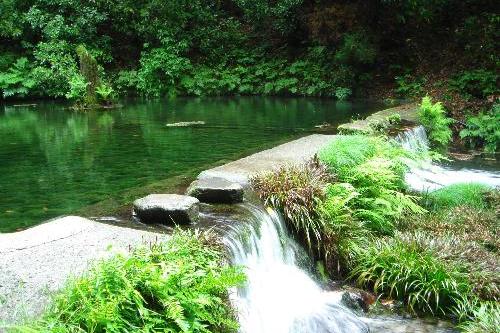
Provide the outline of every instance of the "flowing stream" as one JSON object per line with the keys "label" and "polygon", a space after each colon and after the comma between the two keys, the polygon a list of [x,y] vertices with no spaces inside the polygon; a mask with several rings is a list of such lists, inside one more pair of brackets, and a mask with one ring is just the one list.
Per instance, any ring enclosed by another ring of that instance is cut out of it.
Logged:
{"label": "flowing stream", "polygon": [[244,207],[250,211],[248,221],[234,225],[225,237],[226,244],[230,250],[234,264],[244,266],[247,277],[246,285],[238,289],[231,299],[237,309],[242,333],[360,333],[369,331],[367,324],[340,303],[341,293],[324,291],[305,269],[299,268],[300,264],[311,265],[308,257],[287,232],[283,220],[276,212],[248,204]]}
{"label": "flowing stream", "polygon": [[[406,182],[413,190],[425,192],[435,190],[445,186],[457,183],[476,182],[486,184],[495,187],[500,185],[500,172],[497,167],[490,170],[486,170],[478,168],[474,161],[459,163],[455,162],[448,164],[437,164],[430,162],[420,162],[411,166],[410,171],[406,176]],[[401,143],[404,148],[411,151],[420,152],[424,152],[429,151],[429,141],[423,126],[418,126],[400,133],[395,139]]]}
{"label": "flowing stream", "polygon": [[[224,241],[230,252],[233,264],[243,266],[247,277],[247,283],[231,293],[231,300],[237,311],[241,333],[340,333],[419,332],[423,333],[454,332],[450,325],[439,322],[427,322],[421,319],[405,319],[395,316],[380,316],[369,318],[353,312],[342,304],[342,291],[325,291],[311,273],[312,262],[306,252],[293,239],[287,229],[282,217],[270,208],[266,210],[260,206],[246,203],[241,206],[247,214],[242,218],[229,224],[224,234]],[[491,172],[469,168],[459,169],[427,162],[412,166],[406,180],[412,188],[419,190],[433,190],[452,183],[468,181],[478,181],[493,185],[500,185],[500,173],[496,171]],[[429,146],[424,127],[417,127],[398,135],[397,140],[407,149],[413,151],[429,151]]]}

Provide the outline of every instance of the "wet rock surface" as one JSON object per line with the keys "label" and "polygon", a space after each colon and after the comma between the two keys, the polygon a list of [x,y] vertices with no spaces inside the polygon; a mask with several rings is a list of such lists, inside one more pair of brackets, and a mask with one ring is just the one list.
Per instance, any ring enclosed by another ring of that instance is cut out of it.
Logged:
{"label": "wet rock surface", "polygon": [[243,201],[243,197],[244,191],[242,186],[238,183],[232,182],[223,178],[217,177],[210,177],[208,178],[198,179],[191,184],[187,191],[187,195],[195,197],[202,202],[209,203],[224,203],[228,204],[233,203],[238,203]]}
{"label": "wet rock surface", "polygon": [[144,223],[149,224],[165,224],[169,225],[180,224],[189,224],[198,221],[199,217],[199,199],[190,196],[174,194],[152,194],[136,200],[133,204],[133,212],[134,216]]}
{"label": "wet rock surface", "polygon": [[365,291],[361,290],[347,290],[342,295],[341,301],[343,305],[353,310],[360,312],[368,312],[371,304],[375,302],[376,298],[375,296]]}

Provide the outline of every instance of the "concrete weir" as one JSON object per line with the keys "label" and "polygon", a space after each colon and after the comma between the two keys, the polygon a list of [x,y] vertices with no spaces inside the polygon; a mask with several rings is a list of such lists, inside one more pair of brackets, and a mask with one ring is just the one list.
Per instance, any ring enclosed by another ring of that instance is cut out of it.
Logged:
{"label": "concrete weir", "polygon": [[251,176],[267,171],[273,170],[281,165],[286,165],[302,163],[314,156],[321,148],[333,140],[336,135],[329,135],[313,134],[278,146],[220,166],[202,172],[198,177],[199,179],[215,177],[223,178],[233,182],[241,183],[244,186],[248,186],[248,181]]}

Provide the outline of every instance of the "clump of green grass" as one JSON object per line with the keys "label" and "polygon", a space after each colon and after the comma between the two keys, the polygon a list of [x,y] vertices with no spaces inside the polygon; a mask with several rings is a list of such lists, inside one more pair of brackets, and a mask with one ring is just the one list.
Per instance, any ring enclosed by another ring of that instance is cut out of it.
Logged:
{"label": "clump of green grass", "polygon": [[449,314],[453,308],[468,298],[471,290],[469,282],[459,267],[453,267],[435,257],[431,252],[415,243],[404,242],[396,238],[380,238],[362,246],[358,247],[354,266],[351,275],[361,287],[368,287],[388,297],[404,300],[409,310],[413,312],[429,312],[435,314]]}
{"label": "clump of green grass", "polygon": [[443,235],[439,236],[428,232],[418,231],[409,231],[402,233],[396,235],[403,243],[416,245],[420,248],[430,252],[433,256],[451,267],[461,267],[462,272],[466,274],[471,286],[473,294],[483,300],[496,300],[500,299],[500,278],[498,270],[499,263],[497,254],[490,251],[480,244],[474,241],[465,241],[458,236],[452,235]]}
{"label": "clump of green grass", "polygon": [[238,326],[228,300],[228,288],[242,284],[245,276],[238,267],[230,267],[222,265],[223,258],[221,249],[208,244],[210,238],[188,231],[177,230],[168,242],[154,245],[149,248],[139,248],[128,254],[118,255],[98,263],[86,274],[70,282],[55,299],[53,307],[42,319],[24,328],[15,328],[14,331],[25,332],[200,332],[224,332],[235,331]]}
{"label": "clump of green grass", "polygon": [[305,165],[297,166],[283,166],[276,170],[256,176],[251,179],[251,183],[253,188],[259,195],[266,205],[272,206],[284,214],[285,219],[296,232],[304,236],[309,247],[317,246],[321,238],[322,230],[322,225],[316,211],[316,203],[323,198],[325,194],[325,189],[332,176],[327,173],[324,167],[316,161]]}
{"label": "clump of green grass", "polygon": [[471,315],[471,320],[465,321],[458,327],[465,333],[497,333],[500,326],[500,306],[498,301],[492,301],[488,302],[482,302],[473,309]]}
{"label": "clump of green grass", "polygon": [[474,183],[459,183],[450,185],[429,193],[427,195],[427,205],[434,210],[444,209],[462,206],[474,208],[486,208],[487,205],[486,194],[493,190],[490,186],[478,183]]}

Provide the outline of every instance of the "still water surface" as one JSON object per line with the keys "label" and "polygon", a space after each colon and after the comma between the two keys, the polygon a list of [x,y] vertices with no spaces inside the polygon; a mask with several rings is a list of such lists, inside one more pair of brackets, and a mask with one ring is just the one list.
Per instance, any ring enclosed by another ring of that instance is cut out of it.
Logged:
{"label": "still water surface", "polygon": [[[128,189],[145,185],[160,180],[179,175],[224,159],[234,159],[275,143],[303,135],[317,125],[325,122],[336,124],[348,121],[351,117],[380,109],[380,105],[366,102],[340,103],[328,99],[272,98],[180,98],[166,101],[126,101],[123,108],[107,111],[77,112],[70,110],[63,104],[52,102],[40,103],[35,107],[14,107],[10,105],[0,105],[0,232],[8,232],[31,226],[58,215],[69,214],[85,206],[104,200]],[[169,128],[165,124],[182,121],[205,121],[205,125],[199,127]]]}

